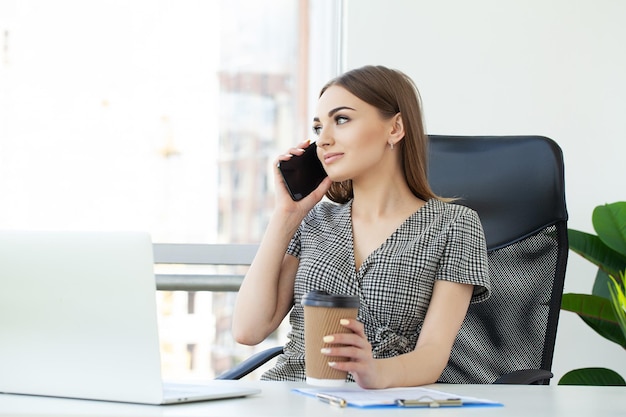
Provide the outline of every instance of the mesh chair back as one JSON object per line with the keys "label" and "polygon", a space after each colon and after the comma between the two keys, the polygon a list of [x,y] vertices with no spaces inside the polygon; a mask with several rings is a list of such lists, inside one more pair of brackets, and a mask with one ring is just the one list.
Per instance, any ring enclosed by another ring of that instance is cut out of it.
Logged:
{"label": "mesh chair back", "polygon": [[561,149],[552,139],[538,136],[474,137],[445,136],[430,136],[429,182],[438,195],[457,198],[456,203],[468,206],[477,211],[483,224],[487,242],[492,293],[489,300],[471,306],[453,348],[449,363],[439,381],[451,383],[491,383],[501,376],[514,371],[529,369],[551,370],[568,251],[567,236],[567,214],[565,202],[563,161]]}

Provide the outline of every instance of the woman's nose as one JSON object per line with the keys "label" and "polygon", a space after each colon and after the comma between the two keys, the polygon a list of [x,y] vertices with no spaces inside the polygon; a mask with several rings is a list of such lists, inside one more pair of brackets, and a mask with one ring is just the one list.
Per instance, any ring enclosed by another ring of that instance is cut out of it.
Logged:
{"label": "woman's nose", "polygon": [[330,145],[333,141],[332,136],[329,129],[322,128],[319,132],[318,138],[316,142],[318,146],[323,147]]}

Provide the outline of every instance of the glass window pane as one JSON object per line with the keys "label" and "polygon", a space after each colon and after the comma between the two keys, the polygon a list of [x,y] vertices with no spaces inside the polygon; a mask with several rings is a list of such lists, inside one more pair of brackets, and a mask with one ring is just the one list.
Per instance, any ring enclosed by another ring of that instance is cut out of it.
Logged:
{"label": "glass window pane", "polygon": [[[211,243],[216,242],[254,243],[260,240],[273,203],[271,163],[277,154],[310,135],[311,106],[322,83],[336,73],[338,45],[338,3],[321,0],[122,1],[40,0],[2,0],[0,6],[0,229],[149,230],[155,242]],[[229,330],[234,293],[182,292],[158,292],[165,376],[214,376],[250,353],[251,349],[234,344]],[[285,337],[281,329],[268,346]]]}

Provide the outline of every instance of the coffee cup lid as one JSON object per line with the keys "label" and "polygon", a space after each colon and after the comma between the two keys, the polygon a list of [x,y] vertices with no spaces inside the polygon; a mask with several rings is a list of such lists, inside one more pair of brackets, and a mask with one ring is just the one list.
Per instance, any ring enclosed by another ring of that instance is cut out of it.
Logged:
{"label": "coffee cup lid", "polygon": [[331,294],[325,291],[315,290],[306,294],[302,297],[301,304],[305,306],[345,308],[359,308],[359,297],[354,295],[338,294]]}

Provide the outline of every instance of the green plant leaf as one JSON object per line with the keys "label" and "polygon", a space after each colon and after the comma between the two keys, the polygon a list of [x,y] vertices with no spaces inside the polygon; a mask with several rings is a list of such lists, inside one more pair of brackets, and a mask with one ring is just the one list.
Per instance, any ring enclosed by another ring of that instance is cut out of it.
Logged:
{"label": "green plant leaf", "polygon": [[592,291],[592,295],[600,296],[607,299],[611,299],[611,295],[609,291],[609,285],[610,279],[608,274],[601,269],[598,269],[594,283]]}
{"label": "green plant leaf", "polygon": [[610,248],[623,256],[626,256],[626,202],[617,202],[609,204],[597,206],[594,210],[592,216],[592,222],[595,230],[602,242]]}
{"label": "green plant leaf", "polygon": [[576,313],[595,331],[603,337],[626,348],[626,339],[621,331],[611,300],[596,295],[565,293],[562,298],[561,309]]}
{"label": "green plant leaf", "polygon": [[625,338],[626,338],[626,273],[621,273],[619,277],[610,277],[611,281],[608,286],[615,315],[618,320],[620,327]]}
{"label": "green plant leaf", "polygon": [[560,385],[584,385],[607,386],[622,386],[626,385],[626,382],[623,377],[614,371],[606,368],[582,368],[574,370],[568,372],[562,376],[558,383]]}
{"label": "green plant leaf", "polygon": [[626,257],[615,251],[606,245],[598,236],[572,229],[568,229],[569,248],[573,251],[596,265],[608,274],[616,276],[619,272],[626,269]]}
{"label": "green plant leaf", "polygon": [[580,316],[582,320],[600,335],[606,339],[619,345],[626,350],[626,339],[618,323],[612,323],[583,316]]}
{"label": "green plant leaf", "polygon": [[[592,222],[597,236],[568,228],[569,248],[594,264],[598,267],[591,295],[583,294],[563,294],[561,309],[578,314],[584,322],[600,335],[608,340],[616,343],[626,349],[626,296],[624,292],[624,272],[626,268],[626,201],[597,206],[593,211]],[[587,368],[572,371],[564,375],[558,383],[565,385],[626,385],[626,381],[618,374],[606,368]]]}

